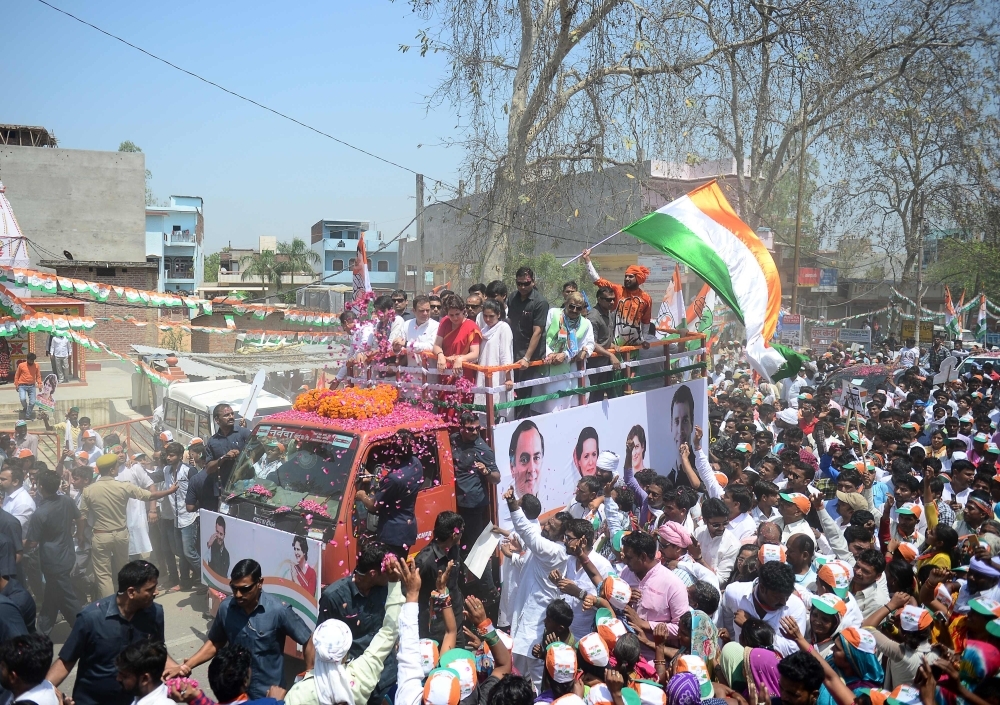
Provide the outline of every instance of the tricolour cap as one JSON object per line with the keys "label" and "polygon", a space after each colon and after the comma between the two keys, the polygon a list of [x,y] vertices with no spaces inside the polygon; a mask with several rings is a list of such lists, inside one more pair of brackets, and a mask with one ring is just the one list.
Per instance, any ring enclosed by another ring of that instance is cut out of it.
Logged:
{"label": "tricolour cap", "polygon": [[922,514],[923,510],[921,505],[914,503],[905,503],[897,509],[898,513],[912,515],[919,519]]}
{"label": "tricolour cap", "polygon": [[786,554],[785,549],[782,545],[769,544],[765,544],[758,550],[758,562],[762,565],[770,561],[786,562]]}
{"label": "tricolour cap", "polygon": [[610,660],[610,650],[607,644],[601,636],[596,631],[581,637],[577,646],[580,658],[587,663],[600,668],[607,667]]}
{"label": "tricolour cap", "polygon": [[712,696],[713,688],[704,660],[700,657],[695,655],[685,655],[678,658],[676,669],[676,673],[689,672],[696,676],[699,682],[702,699],[707,698]]}
{"label": "tricolour cap", "polygon": [[808,514],[811,508],[811,503],[808,497],[800,493],[779,493],[779,499],[795,504],[804,514]]}
{"label": "tricolour cap", "polygon": [[627,582],[615,576],[609,576],[601,583],[600,592],[601,597],[608,601],[616,610],[624,609],[631,599],[631,588]]}
{"label": "tricolour cap", "polygon": [[827,593],[823,595],[813,597],[811,601],[813,608],[817,609],[824,613],[842,618],[846,615],[847,607],[845,603],[841,598],[834,594]]}
{"label": "tricolour cap", "polygon": [[637,679],[630,684],[630,688],[638,695],[640,705],[666,705],[667,701],[666,693],[663,687],[658,683],[654,681],[645,679]]}
{"label": "tricolour cap", "polygon": [[421,664],[425,677],[437,666],[440,656],[439,651],[439,645],[437,641],[430,639],[420,639],[419,644],[419,650]]}
{"label": "tricolour cap", "polygon": [[821,580],[831,588],[838,597],[842,598],[846,598],[849,592],[852,577],[849,571],[838,561],[829,561],[817,571],[817,579]]}
{"label": "tricolour cap", "polygon": [[969,607],[977,613],[994,618],[1000,618],[1000,602],[989,598],[969,599]]}
{"label": "tricolour cap", "polygon": [[922,631],[932,625],[933,617],[929,611],[925,608],[909,605],[907,605],[900,610],[899,614],[901,627],[903,631],[912,632]]}
{"label": "tricolour cap", "polygon": [[477,685],[476,659],[473,653],[465,649],[453,648],[442,655],[440,661],[441,667],[452,670],[459,675],[462,699],[469,697],[474,692]]}
{"label": "tricolour cap", "polygon": [[162,443],[168,443],[173,442],[174,439],[171,431],[165,430],[159,434],[159,438]]}
{"label": "tricolour cap", "polygon": [[436,668],[429,673],[425,682],[423,692],[423,705],[459,705],[462,699],[461,690],[461,682],[458,672],[448,668]]}
{"label": "tricolour cap", "polygon": [[558,683],[567,683],[572,682],[576,675],[577,667],[576,651],[570,646],[560,641],[556,641],[547,646],[545,652],[545,664],[547,673],[552,680]]}
{"label": "tricolour cap", "polygon": [[847,627],[842,630],[841,635],[845,641],[855,648],[865,653],[871,654],[875,654],[876,650],[876,642],[875,638],[871,632],[865,629],[859,629],[855,627]]}
{"label": "tricolour cap", "polygon": [[916,544],[908,542],[903,542],[898,545],[896,550],[902,558],[904,560],[909,564],[914,565],[919,554],[919,548]]}
{"label": "tricolour cap", "polygon": [[603,608],[596,611],[595,621],[598,633],[612,651],[619,637],[626,635],[628,631],[624,624],[608,609]]}

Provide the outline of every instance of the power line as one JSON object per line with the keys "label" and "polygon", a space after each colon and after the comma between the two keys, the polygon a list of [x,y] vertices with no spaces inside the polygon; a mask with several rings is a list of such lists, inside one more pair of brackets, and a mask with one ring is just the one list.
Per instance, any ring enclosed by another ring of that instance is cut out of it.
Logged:
{"label": "power line", "polygon": [[[226,87],[199,74],[184,68],[121,37],[50,3],[45,0],[36,0],[42,4],[57,12],[97,31],[145,55],[193,78],[246,102],[357,152],[415,175],[421,173],[411,168],[343,140],[315,127]],[[502,227],[517,230],[529,234],[583,244],[587,244],[586,240],[543,233],[510,223],[505,223],[484,216],[467,213],[472,217],[478,220]],[[465,213],[463,208],[434,197],[435,202]],[[457,193],[458,188],[444,180],[427,177],[432,181],[446,186]],[[556,226],[566,230],[570,230],[561,226]]]}

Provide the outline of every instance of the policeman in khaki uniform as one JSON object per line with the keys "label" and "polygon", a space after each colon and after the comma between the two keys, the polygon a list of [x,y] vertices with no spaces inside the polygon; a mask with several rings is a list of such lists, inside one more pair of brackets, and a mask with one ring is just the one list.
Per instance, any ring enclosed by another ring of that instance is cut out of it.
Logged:
{"label": "policeman in khaki uniform", "polygon": [[84,489],[79,507],[81,515],[78,527],[78,535],[83,537],[88,515],[93,519],[92,561],[98,597],[106,597],[116,593],[113,578],[129,560],[129,537],[127,527],[127,507],[129,498],[144,501],[158,500],[175,492],[179,487],[175,484],[167,489],[151,492],[130,483],[120,482],[113,476],[119,458],[114,452],[101,455],[96,464],[100,476],[98,480]]}

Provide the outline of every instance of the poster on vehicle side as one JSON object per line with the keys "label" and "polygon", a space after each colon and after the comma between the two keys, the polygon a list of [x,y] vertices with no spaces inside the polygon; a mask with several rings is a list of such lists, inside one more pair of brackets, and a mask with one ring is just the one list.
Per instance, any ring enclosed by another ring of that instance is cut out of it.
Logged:
{"label": "poster on vehicle side", "polygon": [[322,542],[210,511],[200,510],[200,529],[201,575],[203,583],[228,595],[232,593],[229,583],[230,570],[241,560],[251,557],[261,565],[265,591],[287,604],[312,628],[317,625],[319,606]]}
{"label": "poster on vehicle side", "polygon": [[[678,448],[682,443],[691,443],[696,425],[707,433],[702,444],[708,444],[707,382],[703,377],[683,383],[498,425],[494,430],[494,446],[501,477],[498,493],[502,494],[513,483],[516,495],[533,494],[540,500],[543,517],[573,502],[577,483],[582,475],[595,475],[597,459],[601,451],[610,450],[619,456],[618,476],[623,476],[627,461],[636,469],[651,468],[669,477],[680,471]],[[499,526],[510,529],[511,524],[506,502],[499,503]]]}

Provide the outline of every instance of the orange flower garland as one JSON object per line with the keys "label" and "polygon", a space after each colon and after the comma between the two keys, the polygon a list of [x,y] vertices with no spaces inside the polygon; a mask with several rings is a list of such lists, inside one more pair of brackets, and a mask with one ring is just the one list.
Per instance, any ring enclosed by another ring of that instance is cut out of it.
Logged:
{"label": "orange flower garland", "polygon": [[337,419],[366,419],[388,415],[392,412],[399,393],[397,388],[382,383],[371,389],[351,388],[337,390],[315,389],[302,393],[296,400],[292,408],[298,411],[313,412],[326,418]]}

